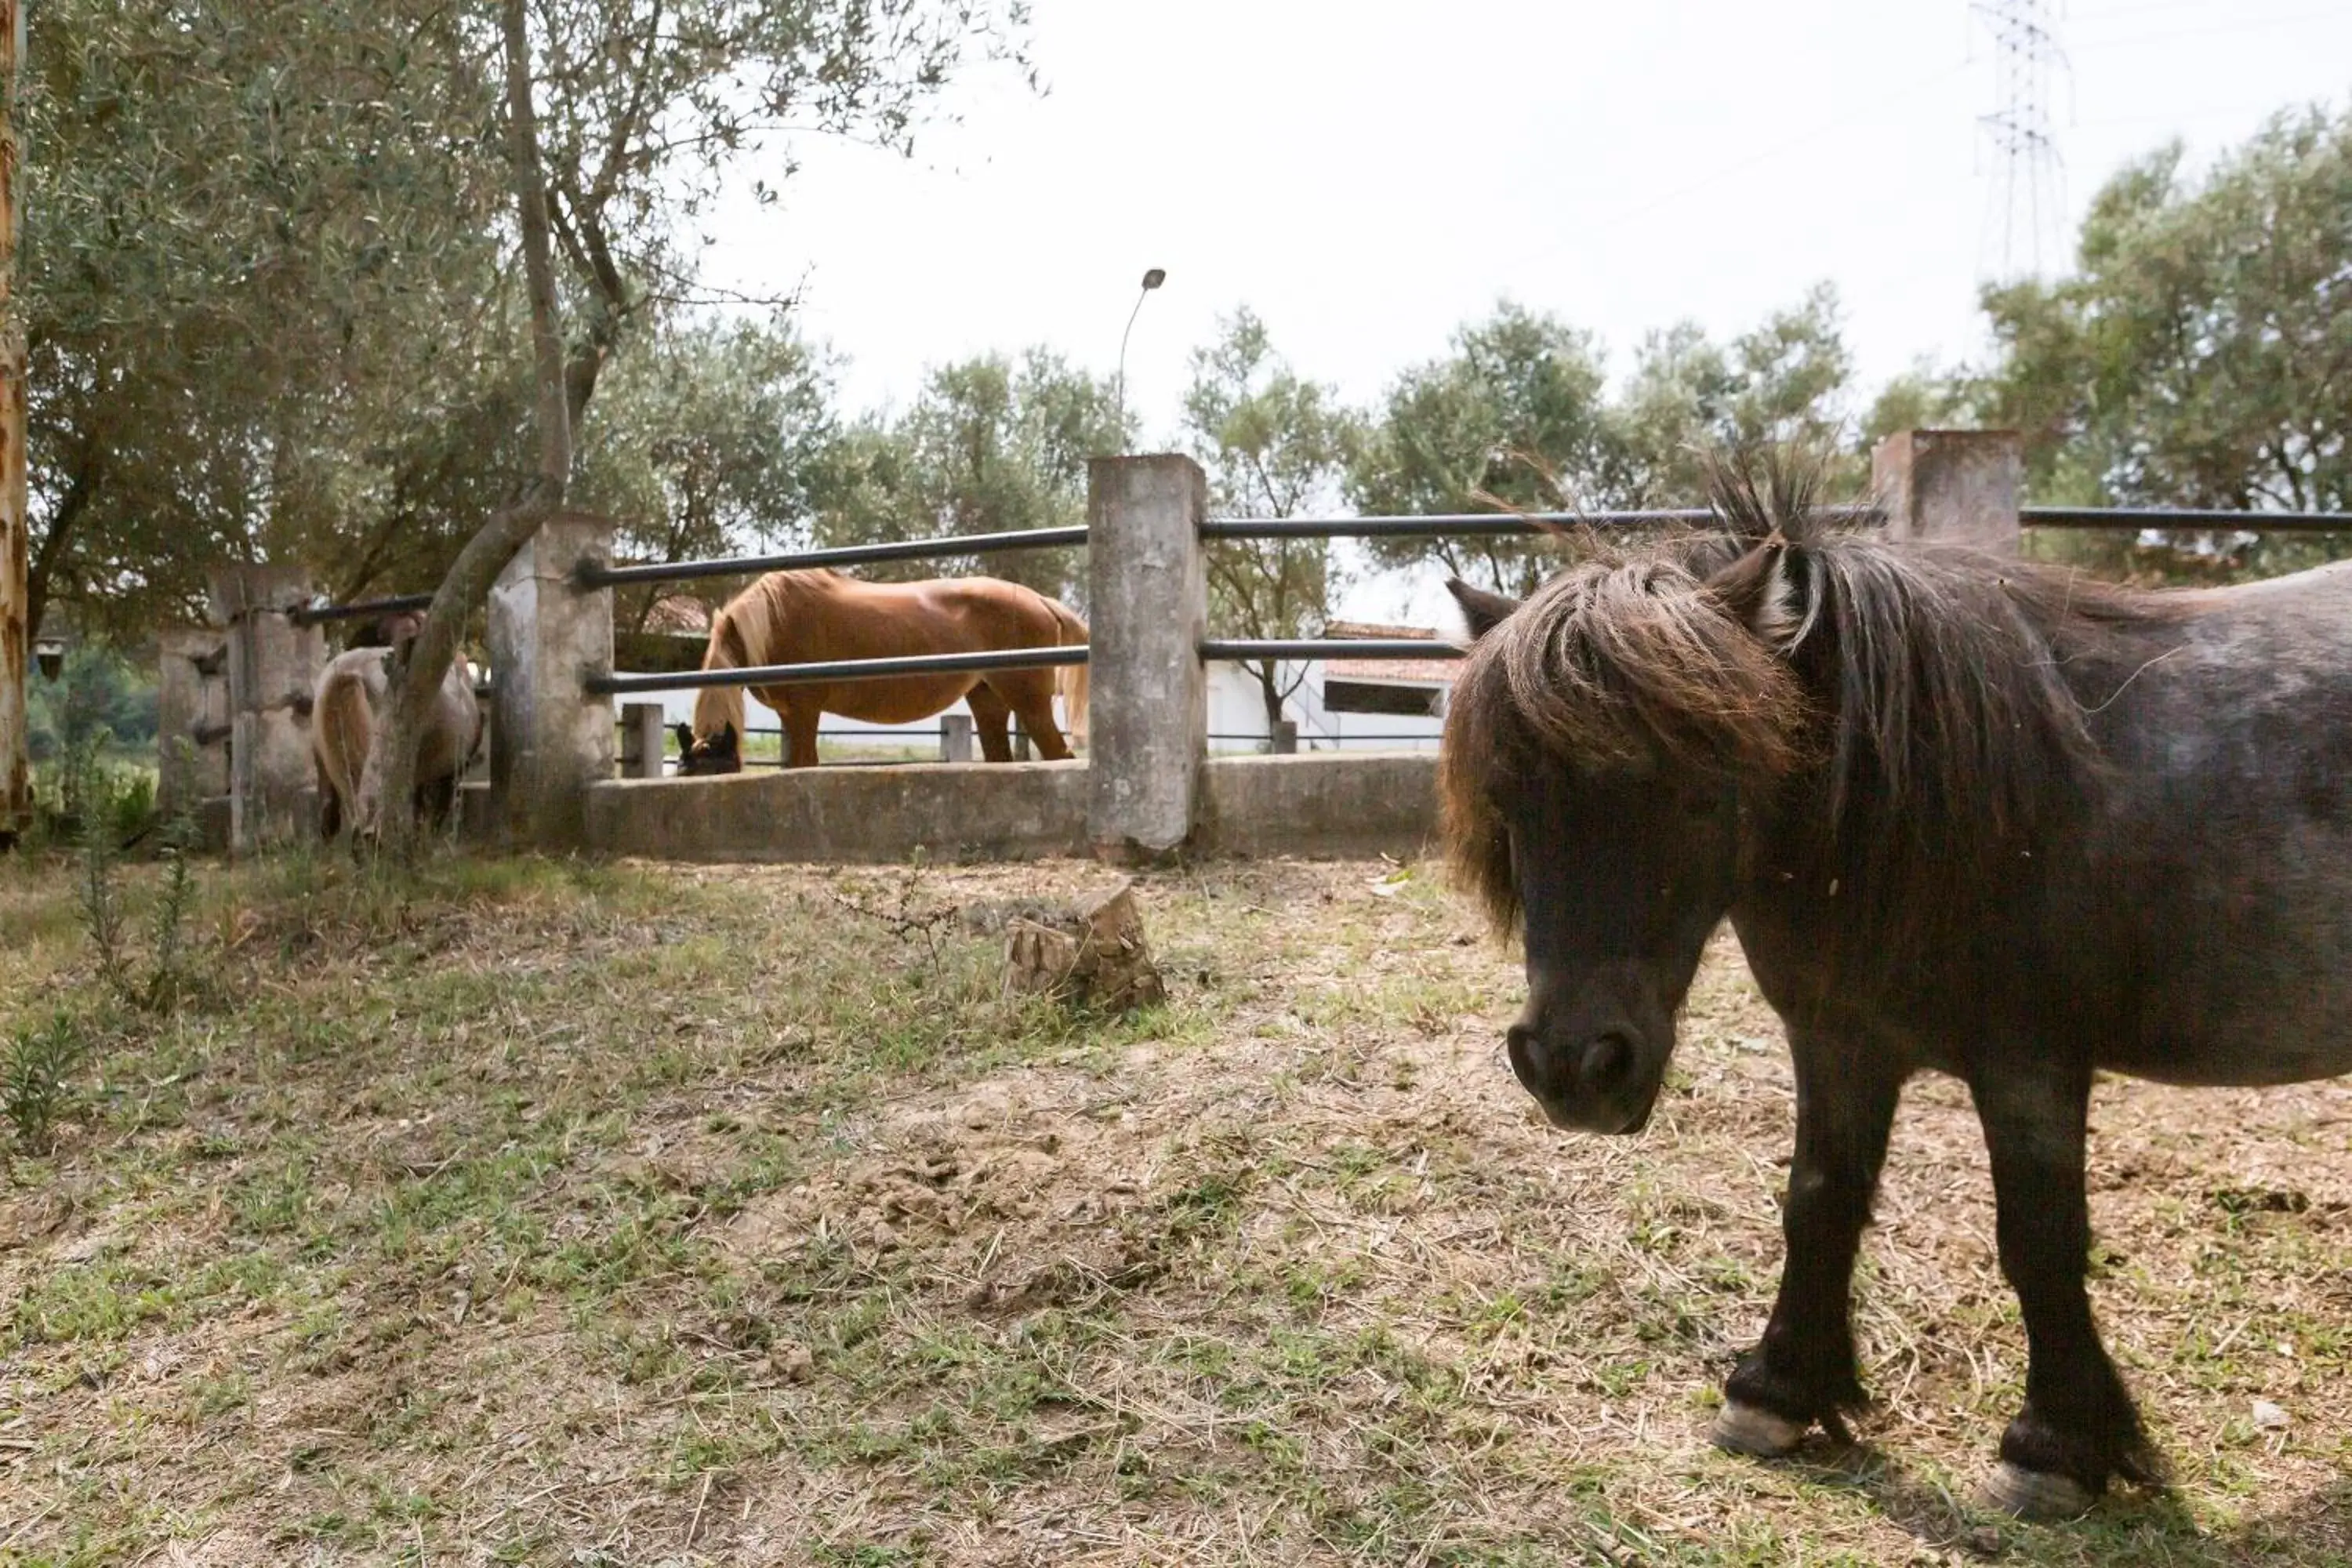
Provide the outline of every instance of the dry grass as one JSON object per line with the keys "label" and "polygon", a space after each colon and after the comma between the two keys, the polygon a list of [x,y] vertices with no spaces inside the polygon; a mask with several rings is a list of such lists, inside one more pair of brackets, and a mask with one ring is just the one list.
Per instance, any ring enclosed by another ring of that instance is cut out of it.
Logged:
{"label": "dry grass", "polygon": [[[217,993],[112,1050],[52,1157],[17,1162],[0,1197],[0,1563],[1927,1563],[2000,1553],[2040,1563],[2341,1563],[2350,1551],[2352,1096],[2341,1086],[2197,1095],[2108,1083],[2096,1106],[2097,1306],[2180,1483],[2058,1529],[1993,1524],[1956,1509],[2019,1397],[2022,1337],[1991,1257],[1990,1185],[1964,1099],[1931,1081],[1908,1100],[1861,1286],[1866,1373],[1883,1401],[1860,1451],[1768,1467],[1714,1454],[1702,1440],[1720,1377],[1769,1307],[1790,1110],[1786,1056],[1727,938],[1703,973],[1666,1103],[1638,1140],[1569,1139],[1540,1127],[1496,1049],[1517,976],[1425,873],[1364,865],[1234,864],[1148,881],[1144,907],[1177,999],[1149,1019],[1084,1025],[995,994],[993,922],[1006,909],[1099,880],[1081,865],[873,873],[446,864],[399,887],[294,860],[227,879],[205,913]],[[0,886],[0,1030],[47,1014],[85,967],[65,874]],[[958,914],[894,937],[865,907]],[[2256,1398],[2286,1411],[2284,1429],[2256,1427]]]}

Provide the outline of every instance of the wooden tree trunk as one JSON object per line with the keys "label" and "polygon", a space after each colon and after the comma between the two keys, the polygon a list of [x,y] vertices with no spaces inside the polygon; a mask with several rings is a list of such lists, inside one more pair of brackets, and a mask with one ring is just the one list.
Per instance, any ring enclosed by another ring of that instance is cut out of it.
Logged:
{"label": "wooden tree trunk", "polygon": [[20,144],[17,131],[17,91],[26,22],[22,0],[0,0],[0,847],[11,843],[29,823],[32,810],[26,685],[30,660],[29,518],[27,512],[26,347],[16,291]]}
{"label": "wooden tree trunk", "polygon": [[1005,984],[1011,992],[1050,994],[1072,1006],[1118,1014],[1165,1001],[1165,982],[1150,956],[1132,882],[1127,882],[1059,919],[1018,919],[1009,921]]}
{"label": "wooden tree trunk", "polygon": [[571,465],[569,401],[552,259],[551,226],[537,133],[526,0],[505,0],[502,16],[509,104],[509,157],[517,200],[534,344],[540,466],[529,494],[493,518],[464,547],[435,594],[422,633],[409,644],[404,663],[397,659],[391,715],[368,763],[376,788],[361,792],[379,802],[379,832],[386,848],[404,850],[414,843],[420,825],[412,805],[417,753],[425,724],[471,610],[485,600],[496,577],[547,518],[562,508]]}

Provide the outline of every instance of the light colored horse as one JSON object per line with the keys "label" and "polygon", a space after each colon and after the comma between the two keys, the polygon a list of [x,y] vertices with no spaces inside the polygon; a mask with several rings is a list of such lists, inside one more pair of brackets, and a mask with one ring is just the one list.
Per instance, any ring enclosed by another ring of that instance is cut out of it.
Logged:
{"label": "light colored horse", "polygon": [[[331,841],[347,825],[357,837],[373,833],[379,807],[367,768],[376,721],[389,688],[392,646],[359,646],[329,661],[315,685],[311,715],[311,746],[317,780],[321,839]],[[420,750],[415,798],[416,810],[432,826],[445,823],[454,805],[458,780],[478,749],[483,729],[472,667],[463,658],[454,661],[441,686]],[[414,618],[405,618],[387,634],[397,642],[405,642],[417,629]]]}
{"label": "light colored horse", "polygon": [[[706,669],[835,660],[1085,645],[1088,628],[1067,606],[1022,585],[992,577],[944,579],[901,584],[870,583],[822,569],[766,574],[715,615],[703,664]],[[1008,718],[1016,714],[1045,760],[1062,760],[1073,754],[1055,717],[1054,697],[1065,698],[1072,739],[1083,740],[1087,720],[1087,670],[1080,665],[757,687],[751,691],[783,719],[786,767],[814,765],[820,718],[826,711],[880,725],[913,722],[966,700],[986,760],[1010,761]],[[691,727],[679,725],[682,774],[738,773],[741,767],[745,688],[702,689]]]}

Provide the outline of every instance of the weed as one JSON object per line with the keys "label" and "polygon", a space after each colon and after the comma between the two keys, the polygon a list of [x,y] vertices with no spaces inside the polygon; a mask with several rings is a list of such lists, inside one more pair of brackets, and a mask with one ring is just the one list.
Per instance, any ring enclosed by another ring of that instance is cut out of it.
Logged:
{"label": "weed", "polygon": [[44,1026],[20,1030],[11,1037],[0,1064],[0,1111],[5,1111],[17,1148],[35,1154],[47,1153],[52,1145],[55,1125],[72,1102],[68,1080],[91,1053],[95,1044],[88,1025],[61,1010]]}
{"label": "weed", "polygon": [[128,921],[116,872],[118,854],[110,833],[92,816],[85,819],[82,829],[78,890],[84,930],[90,942],[100,982],[109,994],[125,1005],[135,1005],[141,998],[134,982],[127,933]]}
{"label": "weed", "polygon": [[866,897],[864,889],[856,885],[829,889],[829,898],[834,906],[860,919],[878,925],[905,946],[919,942],[932,969],[940,967],[945,940],[962,919],[963,911],[959,904],[939,902],[924,896],[922,878],[911,873],[900,878],[887,903]]}
{"label": "weed", "polygon": [[194,821],[184,813],[165,826],[162,850],[166,870],[146,931],[148,951],[143,965],[134,950],[131,918],[120,879],[121,853],[114,832],[93,817],[85,822],[81,835],[77,885],[80,920],[89,942],[100,985],[115,1005],[131,1012],[152,1014],[168,1010],[187,993],[191,975],[185,927],[198,893],[189,851],[194,837]]}

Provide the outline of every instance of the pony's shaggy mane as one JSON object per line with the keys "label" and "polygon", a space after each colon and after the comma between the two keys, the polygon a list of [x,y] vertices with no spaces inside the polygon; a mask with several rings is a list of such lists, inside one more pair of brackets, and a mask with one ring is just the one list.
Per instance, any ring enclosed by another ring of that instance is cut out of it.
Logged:
{"label": "pony's shaggy mane", "polygon": [[1529,770],[1628,771],[1710,785],[1736,783],[1751,804],[1810,788],[1828,848],[1867,901],[1897,867],[1992,877],[2096,788],[2104,765],[2085,712],[2113,694],[2095,685],[2123,656],[2121,631],[2170,618],[2176,602],[2164,595],[2091,583],[2068,571],[1941,546],[1893,542],[1826,515],[1813,505],[1821,466],[1767,449],[1712,463],[1709,502],[1719,526],[1620,561],[1584,561],[1546,585],[1474,647],[1453,689],[1439,770],[1445,843],[1458,878],[1507,931],[1519,916],[1498,789]]}

